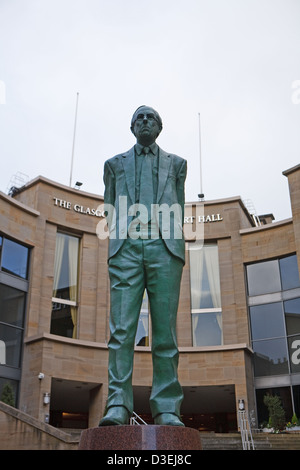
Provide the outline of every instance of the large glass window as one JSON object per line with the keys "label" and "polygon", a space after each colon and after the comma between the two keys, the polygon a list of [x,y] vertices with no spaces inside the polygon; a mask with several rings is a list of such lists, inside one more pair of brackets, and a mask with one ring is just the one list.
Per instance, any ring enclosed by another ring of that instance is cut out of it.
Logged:
{"label": "large glass window", "polygon": [[0,344],[2,360],[2,364],[4,364],[13,367],[20,367],[21,355],[22,342],[23,336],[23,330],[15,328],[11,326],[0,323]]}
{"label": "large glass window", "polygon": [[9,286],[0,284],[0,363],[3,364],[14,367],[20,367],[22,342],[23,336],[23,329],[25,309],[25,293]]}
{"label": "large glass window", "polygon": [[0,400],[7,404],[11,406],[17,406],[18,385],[18,381],[14,380],[8,378],[0,377]]}
{"label": "large glass window", "polygon": [[254,296],[268,293],[272,293],[280,291],[281,289],[280,275],[278,261],[276,260],[271,260],[273,261],[261,262],[247,266],[248,292],[250,296]]}
{"label": "large glass window", "polygon": [[1,269],[6,272],[22,278],[27,279],[27,275],[28,255],[29,251],[28,248],[13,241],[9,239],[5,238],[3,241],[2,253],[1,262]]}
{"label": "large glass window", "polygon": [[196,242],[189,244],[189,252],[190,270],[192,322],[193,344],[195,346],[218,345],[222,344],[222,321],[221,298],[218,251],[217,244],[202,245]]}
{"label": "large glass window", "polygon": [[300,373],[300,334],[289,337],[288,338],[288,344],[290,361],[290,365],[291,373]]}
{"label": "large glass window", "polygon": [[76,338],[77,336],[77,305],[79,254],[79,238],[77,237],[62,233],[57,233],[54,267],[53,298],[51,325],[50,332],[57,335]]}
{"label": "large glass window", "polygon": [[26,293],[6,285],[0,284],[0,322],[2,323],[9,324],[15,327],[23,328],[24,324],[25,294]]}
{"label": "large glass window", "polygon": [[[254,372],[256,379],[256,386],[264,385],[266,376],[268,382],[275,385],[272,389],[256,389],[258,418],[259,422],[267,421],[268,417],[267,409],[263,402],[263,398],[266,393],[280,395],[286,414],[287,420],[290,420],[294,412],[299,413],[300,393],[299,375],[300,371],[300,289],[298,265],[296,254],[282,258],[253,264],[246,267],[248,289],[249,311],[252,341],[252,346],[254,353]],[[280,383],[286,383],[287,379],[296,385],[288,387],[278,387]],[[290,374],[296,374],[291,379]]]}
{"label": "large glass window", "polygon": [[211,312],[207,313],[201,312],[203,313],[192,313],[193,346],[203,346],[218,345],[222,344],[222,316],[221,312]]}
{"label": "large glass window", "polygon": [[300,298],[296,298],[284,302],[284,306],[286,325],[288,340],[288,344],[290,361],[291,373],[300,373]]}
{"label": "large glass window", "polygon": [[17,405],[17,398],[18,388],[21,372],[21,366],[23,339],[25,318],[26,298],[28,287],[29,248],[6,237],[1,235],[0,238],[0,371],[1,375],[0,380],[0,399],[13,406]]}
{"label": "large glass window", "polygon": [[296,299],[289,300],[284,302],[285,317],[286,319],[287,334],[288,336],[292,335],[296,335],[300,333],[300,298],[294,298]]}
{"label": "large glass window", "polygon": [[288,360],[288,354],[286,340],[285,338],[278,338],[276,339],[272,339],[261,341],[254,341],[252,345],[254,353],[254,371],[256,377],[265,376],[287,374],[289,373]]}
{"label": "large glass window", "polygon": [[294,409],[297,416],[298,418],[300,415],[300,385],[297,385],[292,387],[293,393],[293,395]]}
{"label": "large glass window", "polygon": [[259,340],[268,338],[279,337],[285,337],[285,328],[282,301],[277,303],[266,304],[250,307],[250,315],[252,336],[252,340]]}
{"label": "large glass window", "polygon": [[[299,276],[296,254],[280,259],[253,264],[247,267],[247,276],[249,299],[250,304],[249,311],[252,341],[252,345],[254,352],[254,367],[256,376],[265,376],[296,373],[300,373],[300,317]],[[272,303],[272,297],[278,301]],[[262,296],[255,299],[256,294]]]}
{"label": "large glass window", "polygon": [[28,269],[29,249],[23,245],[20,244],[10,239],[1,237],[0,243],[1,265],[1,271],[9,273],[27,280],[28,274]]}
{"label": "large glass window", "polygon": [[297,259],[296,255],[292,255],[279,260],[279,264],[282,284],[282,290],[286,290],[300,287],[299,274],[298,268]]}
{"label": "large glass window", "polygon": [[57,233],[56,242],[56,246],[54,268],[53,298],[65,299],[76,302],[77,298],[78,263],[79,243],[79,238],[69,235],[61,233]]}
{"label": "large glass window", "polygon": [[256,392],[256,397],[258,417],[258,423],[265,426],[268,424],[269,418],[269,414],[267,406],[264,403],[264,397],[267,395],[279,396],[280,400],[285,411],[287,421],[291,420],[294,411],[293,410],[291,395],[291,387],[278,387],[274,386],[276,387],[258,389]]}
{"label": "large glass window", "polygon": [[287,290],[300,287],[299,274],[296,254],[284,258],[251,264],[247,266],[248,295],[251,296],[261,295],[265,294],[278,292],[282,290]]}

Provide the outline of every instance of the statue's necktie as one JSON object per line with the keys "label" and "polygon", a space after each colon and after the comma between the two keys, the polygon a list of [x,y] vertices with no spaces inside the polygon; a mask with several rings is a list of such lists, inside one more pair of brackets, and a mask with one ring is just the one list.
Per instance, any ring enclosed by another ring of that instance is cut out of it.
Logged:
{"label": "statue's necktie", "polygon": [[149,153],[150,148],[146,147],[143,150],[144,155],[142,165],[140,183],[140,204],[143,204],[146,208],[148,212],[148,221],[152,220],[151,219],[151,204],[153,204],[153,185],[152,166],[152,162],[151,157]]}

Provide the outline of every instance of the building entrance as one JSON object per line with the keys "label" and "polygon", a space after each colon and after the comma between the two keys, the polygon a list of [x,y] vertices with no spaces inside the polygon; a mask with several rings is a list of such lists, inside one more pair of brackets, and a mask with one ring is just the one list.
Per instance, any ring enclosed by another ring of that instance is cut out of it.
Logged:
{"label": "building entrance", "polygon": [[[219,432],[223,433],[237,431],[237,419],[236,406],[235,389],[234,385],[222,385],[220,386],[197,386],[183,387],[184,395],[184,399],[181,408],[181,416],[182,420],[186,426],[191,427],[203,432]],[[140,416],[149,424],[153,424],[149,403],[149,399],[151,391],[150,387],[134,386],[134,411]]]}
{"label": "building entrance", "polygon": [[94,383],[74,381],[58,378],[52,378],[51,392],[50,397],[50,417],[49,421],[52,426],[65,429],[86,429],[89,425],[89,409],[95,395],[101,386]]}

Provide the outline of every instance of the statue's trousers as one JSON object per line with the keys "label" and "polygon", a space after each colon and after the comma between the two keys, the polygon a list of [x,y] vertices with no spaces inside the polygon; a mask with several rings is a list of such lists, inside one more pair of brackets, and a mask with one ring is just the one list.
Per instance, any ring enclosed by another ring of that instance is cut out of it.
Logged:
{"label": "statue's trousers", "polygon": [[109,389],[107,407],[122,405],[132,414],[133,408],[132,373],[133,369],[134,344],[143,295],[146,287],[150,304],[150,309],[152,328],[152,344],[153,378],[150,406],[153,417],[164,412],[180,414],[180,407],[183,397],[182,389],[178,381],[177,371],[179,358],[176,335],[176,321],[183,262],[168,251],[162,239],[147,240],[127,238],[119,252],[109,260],[110,291],[111,299],[110,325],[111,335],[109,343]]}

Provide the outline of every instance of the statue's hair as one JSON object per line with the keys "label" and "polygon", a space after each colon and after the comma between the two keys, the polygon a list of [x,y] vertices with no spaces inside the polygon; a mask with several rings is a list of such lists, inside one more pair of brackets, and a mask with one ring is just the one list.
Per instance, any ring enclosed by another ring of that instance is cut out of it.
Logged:
{"label": "statue's hair", "polygon": [[154,113],[156,120],[159,126],[159,131],[160,133],[163,127],[162,120],[158,112],[153,108],[149,106],[145,105],[142,105],[137,108],[132,117],[131,124],[131,131],[133,132],[134,123],[135,123],[137,115],[139,114],[139,110],[145,107],[152,109],[153,113]]}

